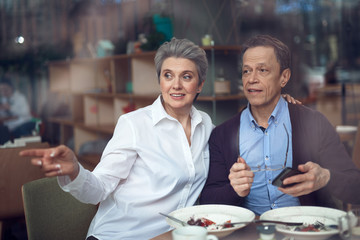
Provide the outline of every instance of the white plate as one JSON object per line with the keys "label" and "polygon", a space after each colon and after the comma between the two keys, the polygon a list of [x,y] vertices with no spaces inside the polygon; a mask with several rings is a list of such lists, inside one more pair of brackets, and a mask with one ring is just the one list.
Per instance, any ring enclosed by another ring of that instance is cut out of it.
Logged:
{"label": "white plate", "polygon": [[[345,212],[337,209],[321,207],[303,206],[296,206],[294,207],[287,207],[270,210],[264,213],[260,217],[260,219],[265,220],[277,220],[298,222],[302,222],[306,224],[314,224],[317,220],[327,225],[337,225],[337,218],[341,216],[346,214]],[[338,233],[338,230],[335,229],[323,230],[319,232],[302,232],[293,230],[294,227],[290,227],[281,225],[276,225],[276,230],[280,232],[286,236],[295,238],[296,239],[319,240],[326,239]]]}
{"label": "white plate", "polygon": [[[201,218],[203,217],[213,221],[217,224],[222,224],[229,220],[232,222],[253,221],[256,215],[251,211],[245,208],[227,205],[207,204],[209,205],[198,205],[190,207],[179,209],[172,212],[169,215],[179,219],[186,222],[192,217],[195,219]],[[215,235],[220,238],[226,236],[230,234],[236,230],[242,228],[246,226],[246,224],[239,224],[234,227],[217,230],[208,230],[209,234]],[[167,223],[171,226],[175,228],[181,227],[181,224],[175,222],[168,218],[166,218]]]}

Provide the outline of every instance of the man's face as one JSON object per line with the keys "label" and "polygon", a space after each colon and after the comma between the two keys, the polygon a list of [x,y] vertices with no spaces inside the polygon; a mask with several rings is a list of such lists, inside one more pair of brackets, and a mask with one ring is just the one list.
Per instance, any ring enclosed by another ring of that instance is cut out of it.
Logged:
{"label": "man's face", "polygon": [[281,88],[285,86],[290,77],[290,69],[286,69],[280,74],[280,65],[277,59],[273,47],[260,47],[250,48],[244,53],[243,58],[242,79],[243,81],[244,93],[252,108],[264,109],[274,109],[281,95]]}

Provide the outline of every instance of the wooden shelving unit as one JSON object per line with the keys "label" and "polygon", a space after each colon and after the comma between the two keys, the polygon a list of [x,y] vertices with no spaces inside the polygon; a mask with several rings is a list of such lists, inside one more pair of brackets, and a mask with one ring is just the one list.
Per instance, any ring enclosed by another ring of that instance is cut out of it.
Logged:
{"label": "wooden shelving unit", "polygon": [[[68,96],[69,100],[70,115],[51,118],[49,121],[60,126],[60,144],[66,144],[69,140],[73,140],[75,153],[78,154],[82,144],[99,139],[110,139],[119,116],[125,113],[124,109],[135,106],[136,109],[149,105],[156,99],[160,92],[154,64],[153,60],[156,52],[145,52],[136,54],[111,56],[110,57],[91,59],[75,59],[71,60],[50,62],[49,67],[50,91]],[[240,53],[241,47],[225,46],[217,46],[204,48],[208,55],[210,65],[207,83],[208,93],[213,91],[212,86],[215,78],[216,66],[215,59],[218,54],[227,56],[230,54],[234,55]],[[216,119],[216,103],[234,101],[236,102],[244,98],[243,94],[238,94],[235,90],[235,93],[223,96],[217,96],[213,94],[200,95],[196,102],[200,109],[202,108],[213,110],[209,115]],[[80,160],[90,168],[96,165],[100,158],[100,154],[78,156]],[[127,92],[129,84],[132,88],[131,93]],[[230,68],[236,68],[235,62]]]}
{"label": "wooden shelving unit", "polygon": [[223,101],[238,100],[245,99],[245,97],[243,93],[240,93],[236,95],[228,95],[210,96],[199,96],[197,100],[198,101]]}

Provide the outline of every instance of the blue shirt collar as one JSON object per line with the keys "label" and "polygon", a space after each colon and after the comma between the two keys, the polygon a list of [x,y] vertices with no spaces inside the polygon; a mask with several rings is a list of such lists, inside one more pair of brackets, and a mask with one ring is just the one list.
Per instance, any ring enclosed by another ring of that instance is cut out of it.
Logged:
{"label": "blue shirt collar", "polygon": [[[280,117],[284,111],[287,107],[287,103],[283,97],[280,97],[279,101],[278,102],[268,120],[268,123],[269,125],[273,123],[274,124],[277,126],[278,125],[280,121],[279,122]],[[244,111],[247,116],[248,122],[250,127],[254,130],[259,127],[250,110],[250,102],[249,104],[248,102],[247,107]]]}

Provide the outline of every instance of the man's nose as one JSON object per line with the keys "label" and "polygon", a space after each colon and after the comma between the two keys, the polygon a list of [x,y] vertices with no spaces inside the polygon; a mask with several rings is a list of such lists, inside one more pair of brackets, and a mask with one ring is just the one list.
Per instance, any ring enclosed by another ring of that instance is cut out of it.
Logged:
{"label": "man's nose", "polygon": [[248,82],[251,83],[255,83],[259,80],[257,80],[257,76],[256,71],[254,71],[250,73],[248,77]]}

